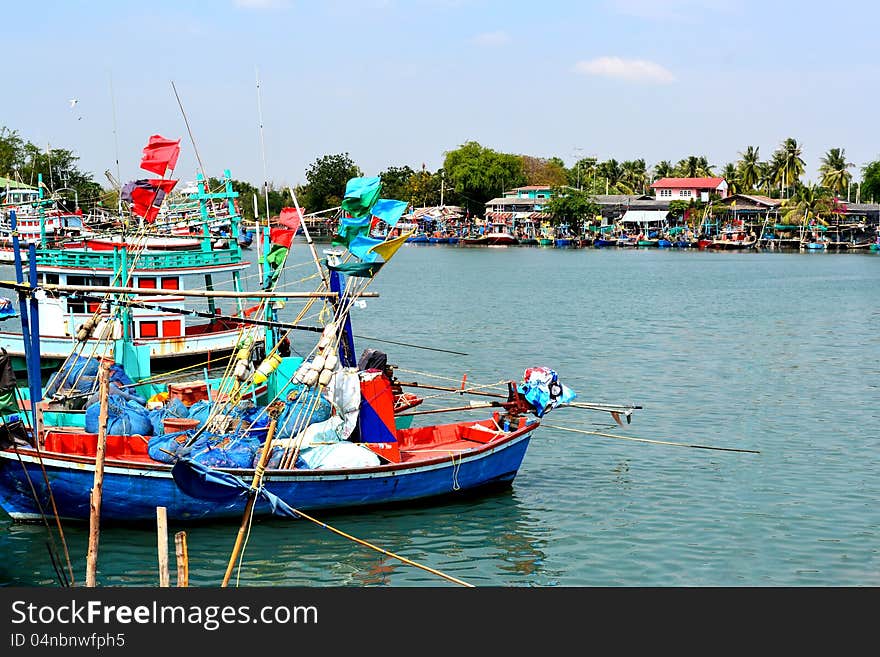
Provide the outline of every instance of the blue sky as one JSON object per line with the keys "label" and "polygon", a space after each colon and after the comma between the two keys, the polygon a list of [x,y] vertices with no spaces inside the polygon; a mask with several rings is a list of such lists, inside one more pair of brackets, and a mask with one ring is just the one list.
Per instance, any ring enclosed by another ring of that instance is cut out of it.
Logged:
{"label": "blue sky", "polygon": [[4,42],[5,61],[32,75],[10,77],[15,94],[4,93],[0,122],[33,142],[75,150],[83,168],[105,183],[104,170],[116,173],[117,152],[122,180],[140,177],[140,151],[152,133],[183,140],[176,178],[193,180],[199,165],[171,84],[173,80],[190,125],[197,150],[209,176],[229,167],[234,177],[258,184],[264,179],[256,81],[260,77],[266,176],[277,184],[304,182],[307,168],[320,155],[348,152],[368,176],[389,166],[440,167],[445,153],[472,139],[502,152],[561,157],[570,165],[580,156],[625,159],[644,157],[648,165],[696,153],[720,167],[754,144],[764,159],[788,136],[803,144],[808,180],[816,181],[819,159],[830,147],[842,147],[857,169],[880,156],[877,121],[880,98],[880,8],[873,2],[832,3],[742,0],[603,0],[526,2],[519,0],[247,0],[120,2],[97,0],[90,2],[42,2],[38,11],[21,2],[4,9]]}

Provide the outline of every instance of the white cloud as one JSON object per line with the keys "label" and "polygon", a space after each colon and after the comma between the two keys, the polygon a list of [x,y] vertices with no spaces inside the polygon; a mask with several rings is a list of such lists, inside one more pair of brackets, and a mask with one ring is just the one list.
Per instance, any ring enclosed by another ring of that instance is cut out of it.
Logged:
{"label": "white cloud", "polygon": [[505,45],[511,42],[511,38],[510,35],[502,31],[497,31],[495,32],[489,32],[476,35],[472,40],[475,44],[483,46],[488,46],[492,47]]}
{"label": "white cloud", "polygon": [[235,6],[245,9],[255,9],[259,10],[266,9],[282,9],[290,6],[290,0],[234,0]]}
{"label": "white cloud", "polygon": [[675,80],[674,76],[669,70],[658,64],[650,61],[637,59],[625,59],[618,57],[605,56],[586,61],[579,61],[574,68],[575,72],[588,75],[595,75],[640,82],[669,83]]}

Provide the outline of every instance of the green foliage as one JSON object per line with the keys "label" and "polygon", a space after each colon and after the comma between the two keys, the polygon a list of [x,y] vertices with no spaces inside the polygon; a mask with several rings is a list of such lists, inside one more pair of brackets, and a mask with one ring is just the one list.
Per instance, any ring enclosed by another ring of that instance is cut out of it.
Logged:
{"label": "green foliage", "polygon": [[565,223],[571,226],[581,224],[592,219],[600,213],[600,207],[594,200],[590,194],[576,189],[557,187],[552,190],[552,195],[547,204],[545,209],[551,216],[549,222],[555,226]]}
{"label": "green foliage", "polygon": [[538,185],[559,186],[566,185],[568,181],[568,173],[562,160],[558,157],[546,159],[522,155],[522,166],[526,179],[526,185]]}
{"label": "green foliage", "polygon": [[854,164],[846,161],[845,153],[845,149],[839,148],[832,148],[822,157],[819,169],[821,180],[821,184],[833,192],[845,196],[848,190],[849,185],[852,179],[852,175],[848,171]]}
{"label": "green foliage", "polygon": [[[327,155],[317,159],[310,167],[306,174],[307,183],[304,196],[304,207],[311,212],[315,212],[339,206],[344,196],[346,185],[349,179],[362,176],[362,172],[351,159],[348,153],[343,154]],[[270,207],[272,198],[270,191]]]}
{"label": "green foliage", "polygon": [[505,191],[525,184],[527,179],[523,169],[521,156],[500,153],[482,146],[477,142],[471,141],[452,151],[446,153],[444,163],[447,179],[455,189],[470,213],[483,215],[486,201],[501,195]]}
{"label": "green foliage", "polygon": [[861,202],[875,202],[880,201],[880,160],[869,163],[862,168],[862,181],[859,190],[859,195]]}
{"label": "green foliage", "polygon": [[400,167],[390,166],[379,174],[383,186],[382,195],[383,198],[402,200],[408,200],[408,186],[410,178],[417,173],[410,167],[406,165]]}
{"label": "green foliage", "polygon": [[43,184],[48,192],[59,198],[61,205],[72,212],[76,201],[81,206],[91,206],[102,200],[104,194],[100,185],[93,180],[91,175],[81,171],[76,164],[80,158],[67,149],[44,149],[21,138],[17,131],[10,130],[5,127],[0,127],[0,175],[21,181],[32,186],[37,186],[41,174]]}
{"label": "green foliage", "polygon": [[680,218],[684,215],[684,213],[690,206],[690,202],[683,200],[672,200],[669,204],[669,212],[674,216]]}

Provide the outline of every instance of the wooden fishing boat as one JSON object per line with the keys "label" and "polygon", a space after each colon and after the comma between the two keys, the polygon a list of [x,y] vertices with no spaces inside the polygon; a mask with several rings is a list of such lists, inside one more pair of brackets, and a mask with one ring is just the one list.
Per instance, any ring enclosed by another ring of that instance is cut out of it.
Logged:
{"label": "wooden fishing boat", "polygon": [[[492,419],[405,429],[397,432],[400,460],[366,468],[267,470],[264,479],[266,489],[296,508],[304,510],[348,508],[414,501],[430,497],[460,495],[488,487],[510,484],[520,468],[532,434],[539,424],[538,420],[504,432]],[[0,451],[0,505],[14,521],[40,521],[42,512],[27,484],[28,476],[34,484],[40,504],[50,504],[42,468],[46,470],[60,517],[81,521],[89,518],[89,489],[93,486],[97,435],[49,430],[40,453],[29,447]],[[165,506],[170,520],[240,519],[246,502],[239,496],[225,502],[202,499],[185,494],[174,480],[172,465],[154,462],[147,453],[147,444],[139,437],[108,436],[103,484],[102,520],[121,522],[155,521],[156,505]],[[254,469],[221,469],[227,473],[250,480]],[[263,501],[254,510],[259,515],[271,514],[271,508]]]}
{"label": "wooden fishing boat", "polygon": [[612,247],[617,246],[618,241],[616,237],[606,237],[605,236],[594,239],[593,244],[593,248],[601,248]]}
{"label": "wooden fishing boat", "polygon": [[[318,332],[314,347],[304,355],[285,355],[273,347],[257,367],[251,365],[250,349],[255,331],[264,331],[266,345],[279,345],[280,330],[299,326],[270,321],[249,327],[250,339],[231,357],[224,377],[189,407],[187,415],[169,415],[171,399],[160,400],[144,431],[134,429],[143,404],[112,392],[106,377],[110,360],[102,361],[100,400],[90,402],[82,419],[61,400],[46,400],[33,376],[27,377],[33,403],[21,407],[31,427],[0,436],[0,505],[15,521],[40,520],[51,506],[60,517],[86,521],[90,513],[89,491],[100,471],[102,478],[101,520],[128,522],[154,520],[156,506],[165,506],[169,520],[184,521],[241,518],[251,489],[260,497],[252,512],[259,515],[275,512],[283,503],[300,510],[362,507],[465,494],[499,485],[510,485],[516,476],[532,435],[546,412],[575,398],[548,367],[529,368],[520,383],[509,381],[506,401],[487,402],[477,408],[493,408],[475,420],[404,427],[421,399],[402,393],[381,354],[368,350],[355,362],[350,310],[365,293],[376,273],[405,241],[403,236],[376,244],[383,260],[342,261],[342,251],[327,251],[327,258],[317,262],[323,285],[310,295],[324,300],[331,319]],[[379,177],[350,180],[345,194],[370,208],[362,199],[377,198],[381,183]],[[275,295],[290,298],[293,293],[278,293],[269,288],[260,305],[270,314]],[[141,380],[130,391],[147,399],[156,383]],[[268,404],[253,399],[257,385],[266,385]],[[359,258],[361,243],[350,238],[350,253]],[[138,348],[122,340],[122,355]],[[119,364],[116,340],[111,360]],[[431,409],[427,414],[462,409]],[[35,368],[30,351],[29,375]]]}
{"label": "wooden fishing boat", "polygon": [[487,246],[489,243],[489,238],[485,235],[468,235],[463,237],[459,239],[459,244],[465,246]]}
{"label": "wooden fishing boat", "polygon": [[[242,250],[236,240],[225,240],[220,244],[205,231],[202,238],[151,235],[143,231],[138,236],[104,235],[85,238],[85,243],[69,242],[61,248],[41,247],[35,249],[38,281],[46,290],[37,299],[40,315],[41,367],[53,372],[69,354],[81,327],[87,324],[93,332],[113,329],[121,339],[123,333],[129,334],[136,345],[149,345],[154,372],[180,367],[189,363],[216,360],[227,356],[234,350],[239,339],[239,325],[245,309],[240,305],[224,314],[213,298],[207,298],[204,309],[198,310],[185,304],[184,296],[173,295],[173,291],[187,289],[194,277],[203,282],[208,289],[225,288],[241,291],[241,272],[252,265],[242,257]],[[144,294],[126,298],[124,316],[116,323],[110,318],[119,310],[106,302],[100,288],[125,285],[143,290],[156,289],[156,295]],[[24,372],[25,342],[22,332],[0,324],[0,347],[13,356],[16,371]],[[226,197],[230,200],[236,196],[227,170],[224,194],[207,194],[200,175],[197,199],[204,205],[208,198]],[[82,288],[78,293],[60,295],[51,292],[53,285]],[[239,216],[231,217],[236,235]]]}
{"label": "wooden fishing boat", "polygon": [[728,236],[723,236],[710,241],[708,248],[715,250],[745,250],[753,248],[757,242],[757,237],[754,235],[747,236],[741,233]]}

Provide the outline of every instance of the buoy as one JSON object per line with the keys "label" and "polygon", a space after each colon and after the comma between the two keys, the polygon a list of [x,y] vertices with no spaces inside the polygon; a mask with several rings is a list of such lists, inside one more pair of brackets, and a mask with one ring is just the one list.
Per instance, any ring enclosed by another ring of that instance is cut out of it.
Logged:
{"label": "buoy", "polygon": [[257,368],[252,381],[256,384],[260,384],[266,381],[268,377],[280,364],[282,360],[280,355],[276,353],[269,355]]}

